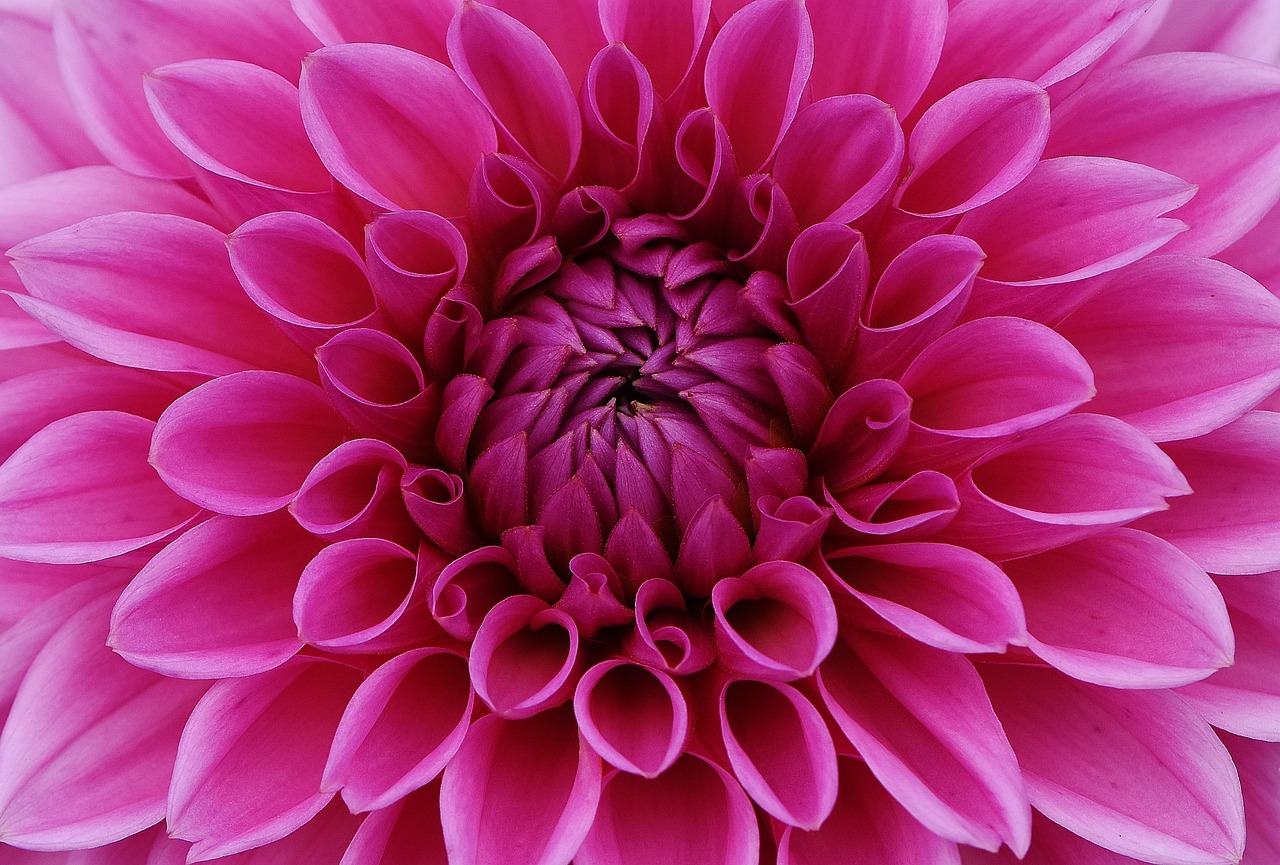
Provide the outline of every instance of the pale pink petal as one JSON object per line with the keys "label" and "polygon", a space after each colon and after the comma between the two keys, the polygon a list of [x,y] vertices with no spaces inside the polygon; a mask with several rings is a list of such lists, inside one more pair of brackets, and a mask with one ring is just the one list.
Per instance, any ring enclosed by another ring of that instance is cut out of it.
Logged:
{"label": "pale pink petal", "polygon": [[574,702],[575,715],[584,740],[608,762],[627,772],[653,778],[667,770],[681,755],[691,732],[689,710],[685,698],[675,680],[663,671],[619,660],[609,660],[596,665],[585,673],[576,690]]}
{"label": "pale pink petal", "polygon": [[607,42],[623,42],[627,49],[637,58],[653,79],[653,88],[663,97],[670,96],[688,76],[694,65],[707,33],[711,8],[711,0],[648,0],[603,0],[600,4],[600,21]]}
{"label": "pale pink petal", "polygon": [[1273,238],[1280,229],[1280,206],[1274,206],[1249,232],[1215,257],[1256,279],[1274,294],[1280,294],[1280,258],[1274,254]]}
{"label": "pale pink petal", "polygon": [[1163,18],[1161,27],[1144,47],[1144,53],[1158,54],[1176,51],[1215,52],[1273,64],[1280,56],[1280,5],[1272,0],[1224,0],[1209,4],[1188,0],[1172,0],[1168,14]]}
{"label": "pale pink petal", "polygon": [[339,719],[362,677],[354,668],[315,658],[297,658],[275,670],[244,678],[223,680],[215,684],[196,707],[182,735],[168,803],[168,824],[171,836],[194,842],[188,861],[205,861],[258,847],[288,835],[306,823],[329,802],[333,794],[321,792],[321,777]]}
{"label": "pale pink petal", "polygon": [[1140,59],[1092,78],[1056,111],[1047,155],[1097,155],[1137,161],[1171,173],[1199,187],[1193,200],[1170,215],[1190,225],[1190,231],[1170,243],[1169,250],[1207,256],[1229,246],[1265,215],[1280,195],[1280,70],[1222,55],[1200,55],[1163,55]]}
{"label": "pale pink petal", "polygon": [[719,766],[688,753],[662,775],[650,780],[618,771],[607,777],[600,799],[599,810],[583,845],[574,858],[576,865],[629,865],[641,862],[651,865],[756,865],[760,860],[759,828],[751,805],[736,781]]}
{"label": "pale pink petal", "polygon": [[379,538],[354,538],[327,546],[307,565],[298,581],[293,603],[293,613],[298,635],[306,643],[336,651],[352,650],[371,651],[369,643],[386,634],[406,613],[415,597],[426,591],[418,586],[417,557],[398,544]]}
{"label": "pale pink petal", "polygon": [[312,33],[326,45],[345,43],[384,43],[406,48],[438,61],[447,62],[446,36],[449,23],[462,4],[459,0],[391,0],[373,4],[355,4],[339,0],[292,0],[293,11]]}
{"label": "pale pink petal", "polygon": [[407,50],[388,45],[358,44],[329,47],[308,56],[301,80],[302,115],[313,144],[330,172],[344,185],[375,204],[392,210],[425,209],[453,218],[465,213],[468,185],[482,154],[495,150],[497,142],[493,126],[485,111],[450,68]]}
{"label": "pale pink petal", "polygon": [[1209,726],[1173,694],[1154,691],[1124,691],[1081,684],[1048,669],[990,665],[982,669],[987,690],[1018,757],[1033,805],[1050,819],[1102,847],[1161,865],[1238,862],[1244,845],[1244,820],[1239,781],[1228,753]]}
{"label": "pale pink petal", "polygon": [[168,535],[191,520],[200,509],[171,492],[147,461],[147,451],[155,423],[122,412],[85,412],[53,423],[34,435],[0,467],[0,555],[25,561],[76,563],[101,560],[143,547]]}
{"label": "pale pink petal", "polygon": [[174,402],[157,423],[150,459],[167,484],[185,497],[222,514],[247,515],[265,513],[284,507],[298,492],[312,468],[343,439],[344,429],[320,388],[299,378],[277,373],[250,371],[210,381]]}
{"label": "pale pink petal", "polygon": [[529,595],[517,595],[500,601],[488,612],[475,635],[470,654],[471,676],[478,695],[501,717],[511,719],[526,718],[567,701],[572,695],[582,664],[578,626],[566,612],[549,607],[539,598]]}
{"label": "pale pink petal", "polygon": [[440,783],[434,782],[392,805],[371,814],[364,820],[343,856],[340,865],[449,865],[440,818]]}
{"label": "pale pink petal", "polygon": [[441,817],[451,865],[568,865],[592,827],[601,793],[600,759],[580,740],[571,711],[566,707],[516,722],[489,715],[473,723],[463,746],[445,771],[441,791]]}
{"label": "pale pink petal", "polygon": [[972,665],[965,658],[906,640],[862,632],[848,633],[819,672],[817,682],[827,708],[879,781],[907,811],[933,832],[945,838],[993,851],[1003,843],[1024,854],[1030,841],[1031,812],[1015,758]]}
{"label": "pale pink petal", "polygon": [[178,678],[225,678],[262,672],[280,665],[303,647],[292,618],[292,597],[299,575],[321,546],[286,515],[278,514],[254,518],[216,517],[181,535],[147,564],[124,592],[113,613],[110,646],[135,665]]}
{"label": "pale pink petal", "polygon": [[116,592],[112,590],[69,617],[30,666],[0,739],[0,840],[30,848],[50,850],[98,846],[128,836],[157,822],[163,815],[165,798],[183,724],[208,684],[168,679],[130,665],[106,647],[108,620]]}

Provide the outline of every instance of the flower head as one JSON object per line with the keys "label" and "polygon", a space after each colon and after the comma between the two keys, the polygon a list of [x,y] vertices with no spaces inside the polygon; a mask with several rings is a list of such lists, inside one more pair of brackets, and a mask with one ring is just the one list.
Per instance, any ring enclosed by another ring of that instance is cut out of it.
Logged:
{"label": "flower head", "polygon": [[391,0],[71,0],[0,13],[0,40],[12,49],[0,87],[16,118],[0,152],[0,232],[12,248],[0,328],[0,589],[8,607],[1,637],[0,858],[85,849],[87,861],[507,865],[1095,862],[1268,863],[1280,849],[1273,795],[1280,717],[1271,662],[1280,649],[1280,310],[1273,229],[1280,190],[1280,75],[1267,29],[1245,26],[1275,3],[1033,2],[1029,0],[646,0]]}

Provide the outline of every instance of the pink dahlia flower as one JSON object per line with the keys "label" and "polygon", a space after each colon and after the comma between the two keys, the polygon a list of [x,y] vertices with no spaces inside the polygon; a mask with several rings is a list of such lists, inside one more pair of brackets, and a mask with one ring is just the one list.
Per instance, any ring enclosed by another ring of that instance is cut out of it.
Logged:
{"label": "pink dahlia flower", "polygon": [[1010,865],[1280,863],[1280,652],[1280,164],[1280,4],[1271,0],[754,0],[7,0],[0,15],[0,237],[11,261],[0,285],[0,864],[23,865]]}

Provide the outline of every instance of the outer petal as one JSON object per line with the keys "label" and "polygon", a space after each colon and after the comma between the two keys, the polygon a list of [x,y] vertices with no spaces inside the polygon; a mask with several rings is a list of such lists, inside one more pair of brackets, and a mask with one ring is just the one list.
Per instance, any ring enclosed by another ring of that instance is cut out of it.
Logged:
{"label": "outer petal", "polygon": [[711,8],[711,0],[648,0],[603,0],[600,4],[600,20],[607,42],[623,42],[653,78],[653,85],[660,96],[667,97],[680,85],[692,70],[707,33]]}
{"label": "outer petal", "polygon": [[1277,795],[1280,791],[1280,747],[1270,743],[1262,743],[1232,736],[1222,736],[1239,771],[1244,798],[1248,835],[1246,850],[1240,865],[1266,865],[1280,856],[1280,815],[1276,811]]}
{"label": "outer petal", "polygon": [[115,591],[94,600],[66,621],[31,665],[0,740],[0,840],[36,849],[69,849],[98,846],[141,831],[161,818],[181,727],[207,685],[167,679],[129,665],[106,647],[107,624]]}
{"label": "outer petal", "polygon": [[447,62],[446,35],[450,21],[461,6],[460,0],[392,0],[375,4],[355,4],[339,0],[293,0],[292,7],[297,15],[314,35],[327,45],[343,43],[379,43],[397,45],[442,62]]}
{"label": "outer petal", "polygon": [[22,446],[0,468],[0,555],[26,561],[76,563],[97,561],[140,548],[173,532],[194,517],[199,509],[171,492],[146,460],[146,451],[155,423],[121,412],[87,412],[51,423]]}
{"label": "outer petal", "polygon": [[1074,682],[1054,671],[1027,667],[987,666],[982,673],[989,693],[1021,764],[1033,805],[1049,818],[1098,845],[1160,865],[1182,865],[1238,862],[1244,845],[1244,817],[1238,776],[1227,752],[1210,728],[1172,693],[1104,689]]}
{"label": "outer petal", "polygon": [[1047,151],[1050,156],[1071,154],[1107,156],[1141,162],[1199,185],[1193,200],[1172,214],[1192,228],[1170,244],[1169,250],[1209,256],[1228,246],[1262,218],[1280,196],[1280,70],[1220,55],[1176,55],[1146,57],[1090,79],[1080,90],[1054,111],[1054,128]]}
{"label": "outer petal", "polygon": [[365,819],[343,856],[340,865],[449,865],[440,820],[440,784],[435,782],[388,807],[372,813]]}
{"label": "outer petal", "polygon": [[1280,5],[1272,0],[1230,0],[1209,4],[1200,3],[1195,0],[1172,0],[1161,27],[1144,47],[1144,53],[1158,54],[1176,51],[1210,51],[1273,64],[1280,58]]}

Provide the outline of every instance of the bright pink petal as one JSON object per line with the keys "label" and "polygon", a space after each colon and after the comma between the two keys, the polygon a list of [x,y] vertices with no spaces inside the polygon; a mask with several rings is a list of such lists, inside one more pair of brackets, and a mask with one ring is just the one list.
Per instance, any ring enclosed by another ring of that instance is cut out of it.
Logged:
{"label": "bright pink petal", "polygon": [[344,431],[321,389],[304,380],[277,373],[251,371],[210,381],[174,402],[157,423],[150,459],[167,483],[185,497],[221,514],[246,515],[266,513],[285,506],[297,493],[314,465],[343,439]]}
{"label": "bright pink petal", "polygon": [[475,636],[470,655],[471,674],[478,695],[501,717],[513,719],[526,718],[570,699],[581,662],[579,634],[576,622],[563,611],[549,607],[540,599],[530,595],[517,595],[499,602],[486,615]]}
{"label": "bright pink petal", "polygon": [[497,142],[493,126],[484,110],[450,68],[413,52],[388,45],[360,44],[328,47],[308,57],[301,81],[302,114],[314,146],[332,175],[353,191],[377,205],[394,210],[423,208],[451,218],[465,213],[468,184],[482,154],[495,150]]}
{"label": "bright pink petal", "polygon": [[1275,255],[1272,240],[1280,229],[1280,206],[1273,206],[1257,225],[1216,257],[1259,281],[1272,293],[1280,295],[1280,257]]}
{"label": "bright pink petal", "polygon": [[583,739],[608,762],[627,772],[653,778],[665,771],[681,756],[690,732],[689,710],[683,695],[674,679],[662,671],[619,660],[601,662],[588,670],[577,687],[574,703],[575,714]]}
{"label": "bright pink petal", "polygon": [[1246,849],[1240,865],[1266,865],[1280,857],[1280,815],[1277,811],[1277,795],[1280,791],[1280,748],[1273,744],[1253,741],[1224,734],[1223,739],[1239,772],[1244,799],[1246,820],[1248,831]]}
{"label": "bright pink petal", "polygon": [[445,770],[441,794],[441,816],[451,865],[508,865],[517,861],[525,865],[568,865],[592,828],[601,792],[600,760],[579,738],[572,714],[567,708],[541,713],[527,720],[511,721],[490,715],[473,723],[462,748]]}
{"label": "bright pink petal", "polygon": [[707,32],[711,7],[711,0],[663,0],[657,2],[638,0],[604,0],[600,4],[600,20],[607,42],[623,42],[653,78],[653,85],[660,96],[670,96],[683,81],[692,69]]}
{"label": "bright pink petal", "polygon": [[514,18],[532,31],[548,46],[567,77],[571,89],[576,92],[593,57],[606,43],[601,27],[598,0],[563,0],[554,4],[549,4],[540,0],[494,0],[491,5]]}
{"label": "bright pink petal", "polygon": [[337,651],[358,647],[367,648],[367,644],[386,633],[405,614],[418,591],[416,556],[397,544],[380,538],[354,538],[325,547],[306,567],[298,581],[293,603],[293,611],[299,637],[307,643]]}
{"label": "bright pink petal", "polygon": [[446,35],[450,21],[461,5],[460,0],[392,0],[375,4],[355,4],[338,0],[293,0],[292,5],[296,14],[314,35],[326,45],[345,43],[384,43],[406,48],[441,62],[447,62]]}
{"label": "bright pink petal", "polygon": [[388,807],[372,813],[364,820],[341,860],[340,865],[449,865],[440,818],[440,784],[435,782]]}
{"label": "bright pink petal", "polygon": [[420,540],[406,511],[401,489],[407,465],[402,454],[392,446],[374,439],[355,439],[342,444],[316,464],[289,507],[298,524],[313,534],[335,540],[363,537],[378,537],[414,545]]}
{"label": "bright pink petal", "polygon": [[[375,296],[388,316],[403,332],[414,336],[423,333],[443,297],[460,283],[468,266],[468,247],[458,229],[446,219],[436,214],[417,211],[383,214],[369,225],[366,232],[366,256],[369,277]],[[436,341],[427,336],[428,344]]]}

